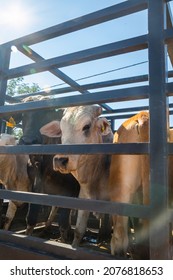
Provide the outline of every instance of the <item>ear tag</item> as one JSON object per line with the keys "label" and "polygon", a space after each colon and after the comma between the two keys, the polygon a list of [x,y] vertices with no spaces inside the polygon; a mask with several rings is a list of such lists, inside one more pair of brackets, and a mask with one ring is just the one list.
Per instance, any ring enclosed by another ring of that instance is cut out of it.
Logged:
{"label": "ear tag", "polygon": [[104,132],[105,128],[102,124],[101,131],[102,132]]}
{"label": "ear tag", "polygon": [[6,122],[6,126],[13,128],[14,128],[16,124],[13,118],[14,117],[10,117],[9,121]]}

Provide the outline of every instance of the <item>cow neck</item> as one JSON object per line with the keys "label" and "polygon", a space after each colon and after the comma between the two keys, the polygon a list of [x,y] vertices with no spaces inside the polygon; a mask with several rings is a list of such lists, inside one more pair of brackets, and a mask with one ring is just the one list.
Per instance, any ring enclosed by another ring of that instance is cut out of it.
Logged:
{"label": "cow neck", "polygon": [[76,171],[72,173],[78,181],[80,185],[80,186],[83,190],[84,196],[85,198],[100,199],[107,199],[107,192],[101,192],[101,190],[107,186],[108,177],[109,175],[110,161],[111,157],[108,155],[102,154],[104,155],[98,154],[100,155],[83,155],[80,157],[79,164],[80,166],[77,171]]}

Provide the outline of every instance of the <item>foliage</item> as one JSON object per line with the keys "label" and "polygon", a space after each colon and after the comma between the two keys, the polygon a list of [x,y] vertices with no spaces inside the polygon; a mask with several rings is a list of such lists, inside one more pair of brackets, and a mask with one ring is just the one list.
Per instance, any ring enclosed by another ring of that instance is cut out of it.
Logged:
{"label": "foliage", "polygon": [[15,128],[17,129],[13,129],[12,134],[18,139],[20,139],[22,137],[23,133],[21,128]]}
{"label": "foliage", "polygon": [[24,78],[22,77],[17,77],[19,78],[12,79],[8,82],[7,89],[7,94],[11,96],[17,95],[20,94],[28,94],[33,93],[41,90],[38,84],[36,83],[29,84],[24,82]]}
{"label": "foliage", "polygon": [[[21,94],[29,94],[40,91],[40,89],[41,89],[37,83],[35,83],[29,84],[24,82],[24,78],[23,77],[19,77],[14,79],[9,80],[7,87],[7,94],[11,96],[13,96]],[[22,135],[22,129],[20,128],[15,128],[17,127],[12,128],[8,127],[9,128],[6,128],[8,133],[15,135],[19,140]]]}

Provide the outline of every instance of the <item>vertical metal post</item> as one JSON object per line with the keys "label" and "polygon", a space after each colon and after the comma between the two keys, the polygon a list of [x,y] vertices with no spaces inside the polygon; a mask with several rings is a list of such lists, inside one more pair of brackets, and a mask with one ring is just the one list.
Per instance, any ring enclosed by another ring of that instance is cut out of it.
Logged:
{"label": "vertical metal post", "polygon": [[0,106],[4,105],[5,101],[5,97],[7,84],[7,80],[4,76],[3,72],[9,69],[9,67],[11,51],[10,47],[4,47],[0,46]]}
{"label": "vertical metal post", "polygon": [[152,215],[150,223],[150,259],[170,259],[169,236],[169,224],[167,220],[168,198],[168,149],[167,140],[168,118],[168,99],[166,96],[167,68],[166,63],[166,57],[167,51],[164,42],[163,30],[164,30],[166,22],[166,5],[164,0],[148,0],[148,23],[149,33],[148,37],[149,41],[149,87],[150,91],[149,98],[150,120],[150,200],[152,212]]}
{"label": "vertical metal post", "polygon": [[[8,69],[9,69],[10,58],[11,52],[9,47],[5,49],[0,46],[0,106],[4,105],[5,101],[5,97],[7,85],[7,79],[4,77],[3,72],[4,71]],[[0,227],[1,225],[1,219],[2,213],[3,201],[0,197]],[[0,134],[2,131],[2,121],[0,118]],[[0,183],[0,188],[2,188],[2,186]]]}

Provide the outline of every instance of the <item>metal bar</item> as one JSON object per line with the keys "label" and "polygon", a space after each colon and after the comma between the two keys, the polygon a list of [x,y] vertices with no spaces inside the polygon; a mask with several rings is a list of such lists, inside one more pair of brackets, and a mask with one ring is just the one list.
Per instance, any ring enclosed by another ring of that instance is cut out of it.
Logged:
{"label": "metal bar", "polygon": [[[77,259],[90,260],[94,259],[101,260],[105,260],[116,259],[116,257],[112,257],[110,254],[88,250],[83,248],[73,249],[70,245],[47,240],[44,243],[43,239],[38,238],[30,236],[24,236],[10,232],[0,230],[0,249],[3,244],[7,248],[3,248],[6,259],[45,259],[54,259],[59,260],[57,259],[65,260],[74,259],[79,260]],[[20,256],[16,255],[15,246],[19,254]],[[2,255],[2,251],[0,250],[0,260]],[[10,252],[10,256],[6,253],[5,249],[6,249],[9,254]],[[14,254],[14,258],[13,257],[12,253]],[[10,250],[9,246],[11,248],[11,252]],[[24,253],[24,249],[25,251],[27,253]]]}
{"label": "metal bar", "polygon": [[[10,68],[9,67],[11,51],[9,48],[0,47],[0,106],[4,105],[5,101],[5,97],[7,84],[7,79],[4,77],[3,72],[8,71],[6,70]],[[1,127],[1,122],[0,125]]]}
{"label": "metal bar", "polygon": [[126,1],[122,3],[115,5],[109,7],[89,14],[84,16],[73,19],[46,29],[31,34],[15,40],[13,40],[3,45],[11,45],[9,46],[15,45],[15,46],[30,45],[34,44],[60,36],[79,30],[85,28],[108,21],[114,19],[130,14],[138,12],[143,10],[147,8],[147,0],[135,0],[131,1]]}
{"label": "metal bar", "polygon": [[148,143],[119,143],[115,144],[85,144],[65,145],[61,145],[63,144],[57,145],[23,145],[12,146],[8,145],[4,146],[0,146],[0,154],[148,154],[149,150],[149,148]]}
{"label": "metal bar", "polygon": [[[7,79],[3,76],[1,72],[6,71],[9,67],[10,60],[10,56],[11,52],[10,52],[9,48],[6,48],[0,47],[0,106],[4,105],[5,101],[5,97],[7,84]],[[3,122],[1,118],[0,119],[0,135],[3,131],[4,132]],[[2,213],[2,206],[3,202],[0,198],[0,214]],[[2,215],[0,215],[0,224],[1,226],[2,220],[1,222]],[[0,189],[2,186],[1,181],[0,183]]]}
{"label": "metal bar", "polygon": [[93,212],[105,213],[110,214],[115,214],[127,216],[146,218],[149,218],[150,214],[150,210],[149,206],[140,205],[106,201],[100,200],[96,200],[76,198],[60,196],[43,194],[22,192],[2,190],[0,190],[0,197],[7,199],[14,200],[22,201],[27,203],[32,202],[33,204],[37,204],[63,207],[73,209],[80,209],[87,210]]}
{"label": "metal bar", "polygon": [[[58,69],[57,68],[49,71],[51,72],[51,73],[62,80],[66,83],[70,85],[74,90],[78,91],[83,94],[87,94],[91,93],[89,91],[82,88],[79,84],[64,73]],[[28,46],[27,51],[25,49],[21,48],[19,48],[20,51],[28,57],[37,62],[45,60],[45,59],[30,48]],[[107,110],[107,109],[111,110],[111,109],[108,105],[104,104],[101,104],[101,106]]]}
{"label": "metal bar", "polygon": [[[112,80],[105,81],[101,82],[86,84],[79,86],[84,90],[88,90],[115,86],[129,84],[134,83],[138,83],[148,81],[148,75],[142,75],[138,76],[130,77],[120,79]],[[13,97],[7,96],[5,97],[9,99],[7,101],[11,103],[15,103],[18,102],[24,98],[29,96],[40,95],[56,95],[65,93],[69,93],[74,91],[73,88],[69,87],[62,87],[64,88],[56,89],[52,89],[51,92],[47,93],[44,91],[42,91],[30,94],[20,94],[19,96],[15,96],[15,98]],[[173,77],[173,71],[169,71],[168,73],[168,77],[170,78]]]}
{"label": "metal bar", "polygon": [[168,143],[168,152],[169,154],[173,154],[173,143]]}
{"label": "metal bar", "polygon": [[[115,86],[127,84],[136,83],[147,81],[148,81],[148,75],[140,75],[142,76],[138,76],[125,78],[113,80],[110,80],[101,82],[86,84],[79,86],[84,90],[88,90]],[[40,95],[54,95],[52,96],[65,93],[69,93],[74,92],[74,89],[70,87],[62,87],[64,88],[56,89],[52,89],[51,92],[47,93],[44,91],[42,91],[30,94],[21,94],[17,96],[15,96],[15,101],[11,100],[10,103],[16,103],[18,100],[18,102],[24,98],[29,96]],[[173,72],[172,75],[173,77]]]}
{"label": "metal bar", "polygon": [[[167,15],[167,28],[173,28],[173,19],[171,10],[170,3],[167,3],[166,9]],[[173,42],[170,42],[168,45],[168,51],[169,57],[172,65],[173,67]]]}
{"label": "metal bar", "polygon": [[23,76],[44,71],[49,71],[54,68],[59,68],[68,66],[99,59],[112,56],[121,54],[135,51],[145,49],[147,48],[147,35],[143,35],[130,39],[122,40],[122,41],[104,45],[97,47],[92,48],[61,56],[53,58],[23,66],[11,69],[3,74],[7,77],[5,78],[11,79],[19,76]]}
{"label": "metal bar", "polygon": [[[166,53],[164,41],[164,32],[166,17],[166,8],[164,0],[156,0],[158,1],[149,0],[148,8],[149,36],[148,34],[149,46],[149,81],[150,95],[149,99],[150,115],[150,184],[151,188],[150,193],[150,201],[152,209],[152,217],[150,221],[150,259],[170,259],[169,234],[169,223],[167,222],[168,196],[168,157],[167,138],[168,118],[167,114],[168,110],[168,101],[166,95],[166,79],[167,81],[166,72]],[[160,217],[163,217],[163,212],[165,215],[158,228],[154,228],[155,221]]]}
{"label": "metal bar", "polygon": [[140,87],[134,87],[114,90],[97,92],[95,93],[91,93],[87,95],[82,95],[63,97],[54,99],[38,101],[12,105],[0,106],[0,116],[1,116],[13,113],[18,113],[26,111],[36,110],[43,109],[43,110],[50,107],[55,108],[61,108],[75,106],[95,104],[101,104],[107,102],[124,101],[131,100],[144,99],[148,98],[148,93],[149,89],[148,86],[142,86]]}
{"label": "metal bar", "polygon": [[[147,110],[150,108],[147,106],[139,106],[135,107],[123,108],[118,109],[114,109],[111,111],[105,112],[107,111],[102,112],[102,115],[113,114],[125,113],[129,112],[140,111]],[[117,115],[113,116],[110,117],[114,117],[116,120],[117,116]]]}
{"label": "metal bar", "polygon": [[167,96],[173,96],[173,82],[169,83],[166,85],[166,90]]}
{"label": "metal bar", "polygon": [[[62,80],[66,83],[70,85],[75,91],[79,91],[81,93],[90,93],[86,90],[83,90],[79,84],[73,80],[68,76],[64,73],[58,69],[57,68],[49,71],[51,73]],[[22,47],[18,47],[18,50],[31,59],[36,62],[43,61],[45,61],[45,59],[41,56],[35,52],[35,51],[28,47],[25,49]]]}

